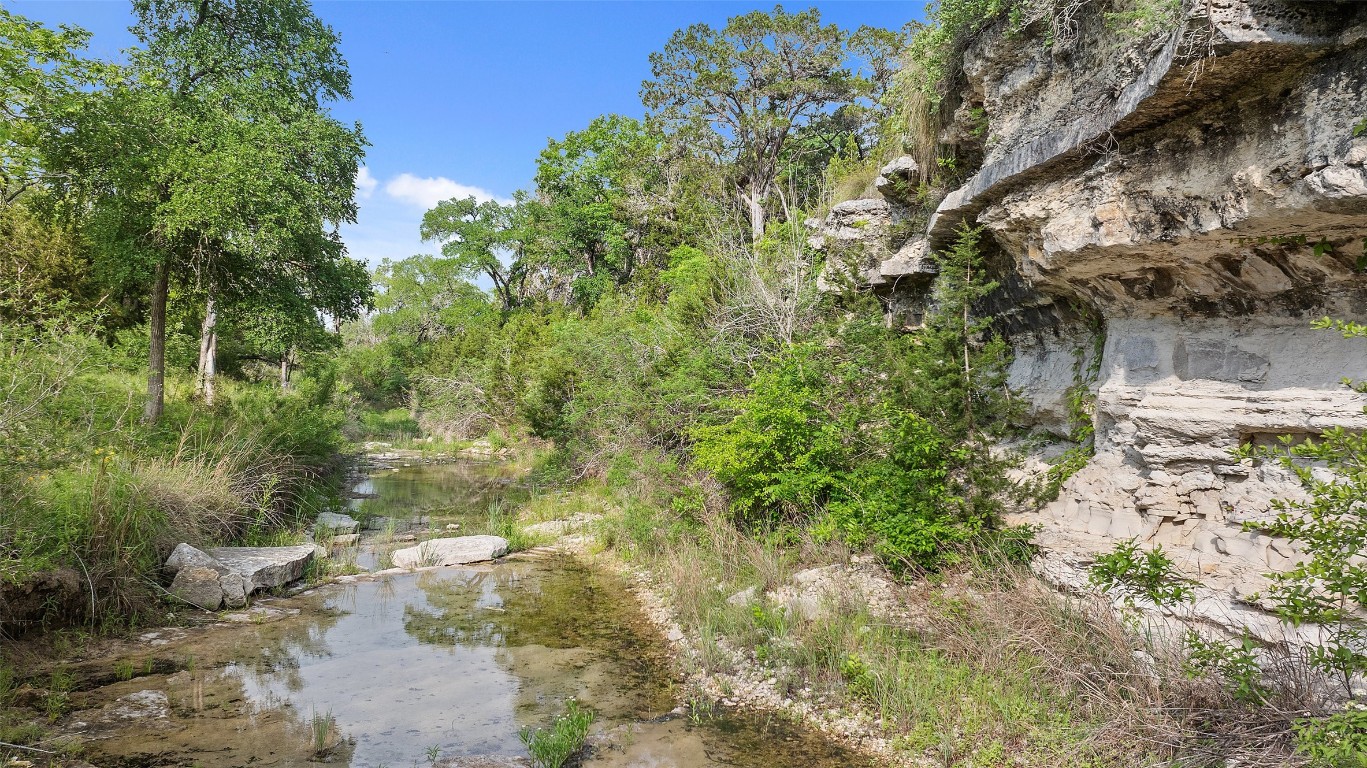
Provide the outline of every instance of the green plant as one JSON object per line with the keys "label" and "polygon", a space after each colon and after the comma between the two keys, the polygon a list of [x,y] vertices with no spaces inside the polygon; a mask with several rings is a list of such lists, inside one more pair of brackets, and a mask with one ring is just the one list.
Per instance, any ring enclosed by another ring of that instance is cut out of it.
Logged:
{"label": "green plant", "polygon": [[1186,667],[1188,674],[1194,676],[1206,673],[1214,673],[1236,700],[1246,704],[1266,704],[1269,690],[1262,680],[1262,672],[1256,654],[1259,644],[1246,630],[1237,644],[1205,639],[1193,631],[1187,634],[1184,643],[1187,650]]}
{"label": "green plant", "polygon": [[315,755],[323,755],[333,747],[336,720],[331,711],[321,714],[315,709],[311,712],[310,722],[311,746]]}
{"label": "green plant", "polygon": [[431,764],[435,765],[439,758],[442,750],[440,745],[431,745],[426,748],[425,754],[427,759]]}
{"label": "green plant", "polygon": [[1316,765],[1331,768],[1367,768],[1367,703],[1350,700],[1344,704],[1344,710],[1319,718],[1304,718],[1296,721],[1293,725],[1298,750],[1312,759]]}
{"label": "green plant", "polygon": [[594,719],[594,713],[571,698],[566,703],[564,713],[556,718],[548,730],[524,728],[519,732],[519,737],[531,754],[533,766],[537,768],[560,768],[583,749],[589,728]]}
{"label": "green plant", "polygon": [[[1294,625],[1318,624],[1327,635],[1327,641],[1313,648],[1309,661],[1315,667],[1337,678],[1351,696],[1353,677],[1367,673],[1367,624],[1362,613],[1367,595],[1367,571],[1358,560],[1367,547],[1367,435],[1333,427],[1314,438],[1298,442],[1290,435],[1280,437],[1278,446],[1244,445],[1234,453],[1240,460],[1272,460],[1299,478],[1309,500],[1273,500],[1274,520],[1245,523],[1245,528],[1285,537],[1297,545],[1305,557],[1288,571],[1267,574],[1273,583],[1264,596],[1271,601],[1278,616]],[[1367,325],[1325,318],[1314,323],[1316,328],[1333,330],[1348,338],[1367,338]],[[1345,384],[1358,391],[1367,393],[1367,383],[1345,380]]]}
{"label": "green plant", "polygon": [[69,702],[69,695],[74,685],[74,678],[69,672],[59,669],[52,672],[50,676],[48,688],[44,700],[44,708],[50,721],[55,721],[66,712]]}
{"label": "green plant", "polygon": [[1142,551],[1135,538],[1117,543],[1111,552],[1098,556],[1089,570],[1089,581],[1105,591],[1119,591],[1131,605],[1135,598],[1143,598],[1159,606],[1173,606],[1189,600],[1194,594],[1195,581],[1181,576],[1159,544],[1149,551]]}
{"label": "green plant", "polygon": [[134,662],[130,659],[126,659],[115,662],[115,675],[118,680],[125,681],[130,680],[134,677],[135,667]]}
{"label": "green plant", "polygon": [[904,336],[887,332],[880,308],[862,305],[852,296],[853,315],[825,329],[827,336],[785,345],[765,361],[749,383],[747,394],[728,401],[729,421],[701,425],[692,431],[694,462],[720,479],[730,493],[732,511],[742,524],[757,530],[811,527],[815,536],[870,547],[895,568],[937,569],[958,560],[969,543],[997,531],[1002,504],[1015,492],[1004,471],[1007,461],[992,457],[987,436],[999,427],[1006,412],[1004,381],[1006,346],[990,333],[990,319],[975,316],[972,306],[992,291],[979,248],[980,230],[962,229],[953,247],[941,255],[934,311],[926,317],[922,331]]}
{"label": "green plant", "polygon": [[1140,38],[1156,31],[1166,31],[1176,26],[1183,7],[1183,0],[1128,0],[1128,7],[1118,11],[1105,13],[1107,24],[1113,29]]}

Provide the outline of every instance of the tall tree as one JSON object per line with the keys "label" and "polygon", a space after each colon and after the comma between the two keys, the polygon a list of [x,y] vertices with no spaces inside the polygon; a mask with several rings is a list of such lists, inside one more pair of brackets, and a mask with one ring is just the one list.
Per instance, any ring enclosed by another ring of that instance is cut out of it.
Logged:
{"label": "tall tree", "polygon": [[674,125],[705,124],[713,128],[719,154],[735,165],[737,191],[744,202],[755,242],[763,236],[770,200],[786,143],[798,127],[835,107],[869,93],[869,81],[851,68],[848,56],[849,35],[835,25],[822,25],[816,8],[790,15],[777,5],[771,14],[758,11],[731,18],[720,32],[703,23],[675,32],[662,51],[650,55],[653,79],[643,82],[641,97],[646,106]]}
{"label": "tall tree", "polygon": [[555,267],[594,277],[606,272],[618,283],[628,281],[647,247],[652,230],[669,228],[660,193],[664,176],[660,161],[660,138],[649,131],[640,121],[618,115],[599,116],[584,130],[569,133],[561,140],[551,140],[538,158],[536,181],[538,198],[546,210],[541,222],[546,232],[547,257]]}
{"label": "tall tree", "polygon": [[482,277],[489,280],[505,311],[517,306],[522,300],[526,274],[521,256],[529,234],[523,226],[518,204],[504,205],[492,200],[481,202],[473,197],[445,200],[425,213],[420,229],[423,241],[441,243],[442,251],[455,275],[471,279]]}
{"label": "tall tree", "polygon": [[[291,289],[303,294],[347,292],[349,298],[319,309],[355,308],[363,302],[369,286],[353,279],[365,271],[338,265],[347,259],[335,226],[355,219],[354,181],[364,142],[358,126],[344,126],[329,116],[328,103],[349,97],[349,76],[334,32],[314,16],[306,0],[135,0],[135,34],[144,47],[130,51],[125,79],[106,91],[91,95],[73,131],[56,139],[55,158],[79,171],[91,209],[92,233],[108,264],[136,283],[151,278],[149,380],[144,420],[156,421],[164,405],[166,303],[172,281],[195,283],[219,303],[239,302]],[[316,283],[351,274],[353,282],[317,289]]]}

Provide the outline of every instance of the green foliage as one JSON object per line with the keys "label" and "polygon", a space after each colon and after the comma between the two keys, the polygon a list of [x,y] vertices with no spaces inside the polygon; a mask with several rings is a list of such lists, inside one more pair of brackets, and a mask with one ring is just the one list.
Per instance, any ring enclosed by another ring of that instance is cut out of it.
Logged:
{"label": "green foliage", "polygon": [[[515,258],[511,267],[505,267],[499,253],[506,250],[520,251],[527,235],[520,225],[518,207],[489,200],[482,202],[471,196],[443,201],[424,215],[421,230],[422,240],[440,242],[445,260],[436,266],[449,274],[445,282],[451,285],[451,278],[472,279],[483,277],[491,281],[505,311],[517,305],[522,296],[522,287],[525,277],[520,260]],[[417,260],[431,258],[418,256]]]}
{"label": "green foliage", "polygon": [[1117,543],[1111,552],[1098,556],[1088,572],[1091,583],[1107,591],[1119,591],[1131,604],[1135,598],[1142,598],[1160,606],[1173,606],[1189,600],[1194,594],[1194,581],[1181,576],[1159,544],[1149,551],[1141,551],[1135,539]]}
{"label": "green foliage", "polygon": [[313,386],[301,386],[289,396],[265,388],[231,387],[213,410],[175,403],[159,426],[145,428],[130,417],[129,401],[138,386],[133,374],[106,371],[108,350],[78,325],[51,329],[39,337],[22,328],[0,325],[0,436],[8,448],[0,458],[0,502],[8,512],[0,518],[0,581],[21,583],[36,571],[69,567],[82,575],[82,607],[93,601],[97,614],[86,619],[136,622],[151,604],[151,578],[177,542],[226,543],[294,524],[300,515],[320,506],[338,467],[337,456],[342,450],[341,415]]}
{"label": "green foliage", "polygon": [[89,33],[80,28],[64,26],[55,31],[5,9],[0,9],[0,103],[5,107],[0,113],[0,205],[12,204],[22,193],[37,183],[41,172],[41,148],[44,137],[67,127],[68,113],[80,96],[82,88],[97,82],[102,66],[78,57],[89,41]]}
{"label": "green foliage", "polygon": [[561,140],[549,142],[538,158],[536,182],[539,204],[532,210],[538,233],[532,258],[538,267],[553,269],[560,278],[569,281],[577,304],[588,309],[613,285],[625,284],[643,267],[659,266],[680,228],[668,190],[667,167],[658,161],[664,149],[664,138],[657,130],[632,118],[609,114],[596,119],[584,130],[567,133]]}
{"label": "green foliage", "polygon": [[[646,107],[677,130],[690,132],[733,164],[736,189],[746,205],[754,241],[763,238],[768,205],[783,167],[788,142],[802,127],[853,117],[848,110],[843,117],[835,107],[850,105],[887,87],[896,36],[864,29],[853,36],[835,25],[824,25],[816,8],[789,15],[780,5],[770,12],[755,11],[729,19],[720,31],[701,23],[676,32],[661,51],[651,54],[652,79],[642,83],[641,98]],[[870,66],[869,78],[852,68],[851,53],[866,58]],[[829,132],[813,127],[808,131],[816,135]]]}
{"label": "green foliage", "polygon": [[565,712],[556,718],[548,730],[525,728],[520,730],[519,737],[531,754],[532,764],[537,768],[562,768],[574,755],[582,750],[590,726],[594,719],[594,713],[571,698],[565,705]]}
{"label": "green foliage", "polygon": [[983,280],[976,231],[965,230],[955,248],[942,255],[936,307],[922,332],[904,338],[883,329],[866,314],[828,328],[829,335],[782,348],[750,379],[747,394],[726,403],[735,416],[725,422],[700,426],[693,431],[695,461],[729,487],[734,512],[749,525],[763,529],[815,523],[818,535],[837,536],[857,546],[870,545],[889,562],[931,569],[954,561],[967,543],[995,529],[1006,484],[1001,478],[1001,464],[988,456],[982,427],[993,427],[1005,411],[1001,391],[1006,350],[1001,341],[987,338],[987,322],[972,315],[972,305],[994,287]]}
{"label": "green foliage", "polygon": [[1184,0],[1129,0],[1122,10],[1106,13],[1106,20],[1109,26],[1122,32],[1137,37],[1142,37],[1157,31],[1166,31],[1175,27],[1181,13]]}
{"label": "green foliage", "polygon": [[1205,639],[1193,631],[1186,634],[1185,643],[1187,650],[1186,667],[1189,675],[1214,674],[1237,701],[1246,704],[1267,704],[1269,689],[1264,683],[1262,672],[1256,653],[1261,646],[1246,630],[1237,644]]}
{"label": "green foliage", "polygon": [[1005,393],[1005,373],[1009,351],[1004,339],[990,335],[992,318],[976,315],[974,306],[999,286],[988,278],[979,245],[982,230],[961,225],[952,249],[938,255],[939,275],[935,283],[933,302],[935,310],[929,314],[907,358],[908,379],[917,385],[908,387],[905,396],[912,409],[938,425],[950,439],[963,440],[972,437],[980,428],[991,429],[1003,424],[1008,405]]}
{"label": "green foliage", "polygon": [[937,104],[945,93],[944,84],[953,74],[959,57],[976,34],[989,23],[1027,5],[1030,0],[940,0],[928,7],[928,19],[913,37],[908,54],[914,66],[911,70],[917,80],[910,86]]}
{"label": "green foliage", "polygon": [[1360,701],[1345,702],[1344,710],[1323,717],[1298,719],[1293,725],[1298,750],[1310,758],[1314,765],[1330,768],[1364,768],[1367,764],[1367,704]]}
{"label": "green foliage", "polygon": [[[1265,595],[1272,603],[1278,615],[1294,625],[1318,624],[1328,633],[1328,641],[1314,649],[1310,661],[1314,666],[1339,678],[1346,690],[1350,690],[1353,677],[1367,672],[1367,623],[1361,616],[1367,604],[1367,570],[1357,561],[1367,545],[1367,436],[1334,426],[1316,438],[1297,442],[1290,436],[1283,436],[1276,447],[1245,446],[1236,452],[1236,458],[1274,461],[1297,476],[1309,497],[1306,501],[1274,500],[1275,518],[1268,522],[1246,523],[1244,528],[1287,537],[1307,556],[1288,571],[1268,574],[1273,583]],[[1367,338],[1367,328],[1357,323],[1324,319],[1315,324],[1317,328],[1334,330],[1347,338]],[[1363,382],[1347,381],[1348,385],[1363,392]]]}
{"label": "green foliage", "polygon": [[154,421],[162,412],[167,301],[218,298],[224,312],[252,319],[262,335],[285,349],[320,325],[320,311],[342,319],[357,316],[370,295],[364,267],[346,257],[337,226],[355,220],[354,181],[365,142],[357,127],[343,125],[328,114],[328,102],[349,97],[349,78],[334,32],[316,18],[304,0],[140,0],[133,5],[137,20],[132,30],[142,46],[128,51],[128,66],[110,72],[106,82],[83,93],[69,112],[70,127],[45,137],[42,161],[57,194],[79,203],[83,231],[93,245],[95,274],[118,292],[150,291],[149,393],[145,417]]}

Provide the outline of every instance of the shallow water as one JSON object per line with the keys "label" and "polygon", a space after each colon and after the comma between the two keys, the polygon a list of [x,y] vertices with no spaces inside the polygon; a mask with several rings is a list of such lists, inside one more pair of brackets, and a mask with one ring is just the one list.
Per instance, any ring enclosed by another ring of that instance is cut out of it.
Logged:
{"label": "shallow water", "polygon": [[[398,574],[327,586],[296,597],[262,600],[237,623],[146,635],[140,648],[114,663],[121,670],[180,669],[172,674],[144,674],[82,693],[66,730],[83,734],[87,759],[98,765],[295,766],[321,761],[353,766],[490,765],[526,757],[518,730],[547,726],[572,697],[596,712],[588,766],[829,766],[858,764],[817,736],[793,727],[730,713],[695,720],[672,712],[677,704],[662,645],[619,580],[563,557],[510,558],[495,564]],[[459,498],[472,513],[490,500],[490,490],[471,491],[469,466],[407,468],[373,480],[389,515],[418,508],[435,500]],[[497,468],[481,467],[474,472],[488,481]],[[509,486],[492,481],[488,487],[501,494]]]}

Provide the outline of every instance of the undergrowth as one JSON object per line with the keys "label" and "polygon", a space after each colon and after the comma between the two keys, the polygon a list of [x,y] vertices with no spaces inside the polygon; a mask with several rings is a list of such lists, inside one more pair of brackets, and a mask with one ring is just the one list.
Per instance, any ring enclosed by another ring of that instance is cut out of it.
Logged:
{"label": "undergrowth", "polygon": [[[1126,621],[1100,596],[1063,597],[1036,579],[1026,566],[1031,550],[992,538],[971,549],[959,564],[930,575],[909,573],[899,580],[865,553],[796,528],[747,533],[730,523],[722,490],[703,474],[689,479],[653,469],[629,483],[590,482],[556,502],[603,514],[593,528],[597,544],[653,578],[693,647],[690,665],[702,675],[693,682],[714,693],[768,679],[782,700],[866,715],[895,750],[911,758],[947,766],[1003,766],[1221,765],[1228,760],[1275,767],[1305,764],[1294,750],[1292,696],[1281,695],[1272,707],[1254,707],[1211,675],[1192,673],[1198,661],[1176,636]],[[784,602],[798,571],[836,563],[881,576],[890,591],[879,598],[850,591],[827,595],[814,615]],[[690,698],[706,709],[708,693],[694,692]]]}
{"label": "undergrowth", "polygon": [[[138,369],[122,369],[114,353],[73,326],[45,332],[5,325],[0,332],[0,436],[8,448],[0,457],[0,570],[0,584],[22,584],[44,572],[73,572],[80,583],[80,594],[54,597],[45,618],[64,621],[75,619],[108,628],[137,624],[155,605],[160,564],[179,541],[204,545],[272,542],[331,502],[341,467],[340,415],[327,406],[328,393],[303,382],[286,396],[267,387],[224,382],[219,402],[213,408],[172,397],[164,417],[154,428],[139,423],[136,405],[144,382]],[[189,380],[171,379],[172,391],[191,386]]]}

